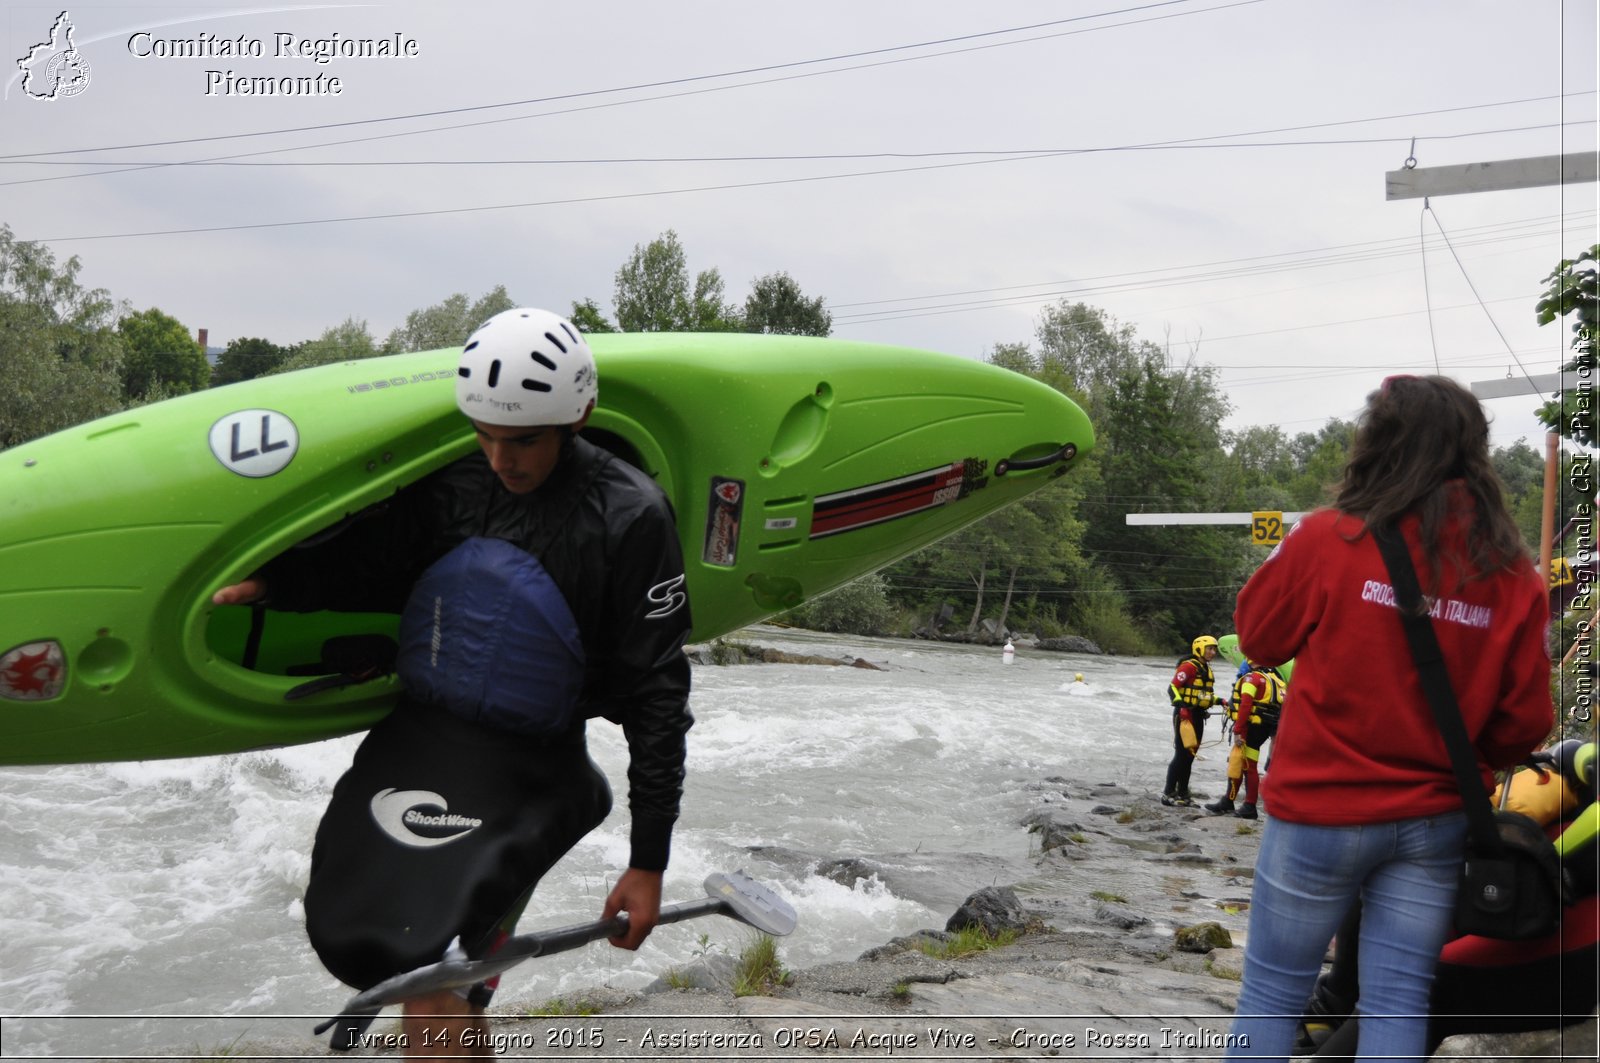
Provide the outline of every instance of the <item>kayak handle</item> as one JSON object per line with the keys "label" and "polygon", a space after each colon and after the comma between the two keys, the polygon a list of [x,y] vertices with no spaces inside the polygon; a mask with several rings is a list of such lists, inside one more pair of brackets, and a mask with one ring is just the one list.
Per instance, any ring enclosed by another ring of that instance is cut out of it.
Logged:
{"label": "kayak handle", "polygon": [[1077,446],[1072,443],[1066,443],[1057,450],[1042,457],[1030,459],[1002,459],[996,463],[994,474],[998,477],[1005,476],[1008,472],[1033,470],[1046,467],[1061,462],[1070,460],[1077,455]]}

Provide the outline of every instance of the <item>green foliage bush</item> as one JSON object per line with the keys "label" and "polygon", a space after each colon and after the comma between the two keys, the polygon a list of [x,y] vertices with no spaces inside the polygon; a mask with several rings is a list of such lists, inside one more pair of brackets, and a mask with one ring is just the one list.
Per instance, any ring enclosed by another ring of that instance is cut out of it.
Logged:
{"label": "green foliage bush", "polygon": [[778,953],[776,938],[762,934],[740,953],[733,973],[732,988],[734,995],[738,997],[769,994],[773,989],[787,984],[791,976],[783,966]]}
{"label": "green foliage bush", "polygon": [[877,635],[894,634],[901,627],[899,613],[889,600],[889,583],[881,574],[873,573],[857,579],[781,615],[780,621],[816,631]]}
{"label": "green foliage bush", "polygon": [[1112,583],[1109,577],[1097,571],[1089,571],[1073,597],[1068,626],[1072,632],[1090,640],[1107,653],[1131,656],[1159,655],[1163,647],[1132,616],[1131,608],[1125,594]]}

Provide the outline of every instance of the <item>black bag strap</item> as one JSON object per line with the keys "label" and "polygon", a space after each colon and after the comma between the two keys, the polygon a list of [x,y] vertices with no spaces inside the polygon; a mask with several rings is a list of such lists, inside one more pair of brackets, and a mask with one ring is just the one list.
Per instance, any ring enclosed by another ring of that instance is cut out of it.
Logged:
{"label": "black bag strap", "polygon": [[1399,613],[1423,687],[1444,740],[1463,799],[1473,839],[1481,850],[1494,856],[1502,853],[1502,843],[1491,814],[1489,795],[1485,790],[1477,766],[1477,758],[1468,738],[1431,619],[1422,607],[1422,595],[1416,572],[1403,537],[1395,526],[1370,527],[1369,529],[1388,569]]}

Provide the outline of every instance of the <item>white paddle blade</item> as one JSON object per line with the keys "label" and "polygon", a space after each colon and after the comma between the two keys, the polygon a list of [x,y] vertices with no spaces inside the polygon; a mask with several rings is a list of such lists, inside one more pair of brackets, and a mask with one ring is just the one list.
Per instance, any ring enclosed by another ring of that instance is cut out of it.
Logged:
{"label": "white paddle blade", "polygon": [[727,913],[772,936],[787,936],[797,927],[797,916],[792,906],[767,887],[750,877],[742,870],[726,873],[714,873],[707,877],[704,884],[708,894],[725,902]]}

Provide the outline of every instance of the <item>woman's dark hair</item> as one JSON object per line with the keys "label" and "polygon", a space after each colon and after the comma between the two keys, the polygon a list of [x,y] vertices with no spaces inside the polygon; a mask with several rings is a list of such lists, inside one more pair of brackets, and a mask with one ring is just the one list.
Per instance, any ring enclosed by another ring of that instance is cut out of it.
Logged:
{"label": "woman's dark hair", "polygon": [[1362,518],[1368,527],[1397,523],[1402,515],[1416,511],[1421,521],[1421,539],[1432,570],[1424,585],[1438,591],[1440,535],[1451,509],[1452,480],[1460,480],[1474,502],[1473,515],[1467,533],[1467,557],[1458,559],[1475,579],[1527,562],[1528,551],[1504,503],[1502,484],[1490,460],[1487,421],[1479,401],[1456,381],[1440,376],[1388,378],[1380,389],[1371,393],[1357,427],[1342,480],[1336,489],[1335,508]]}

